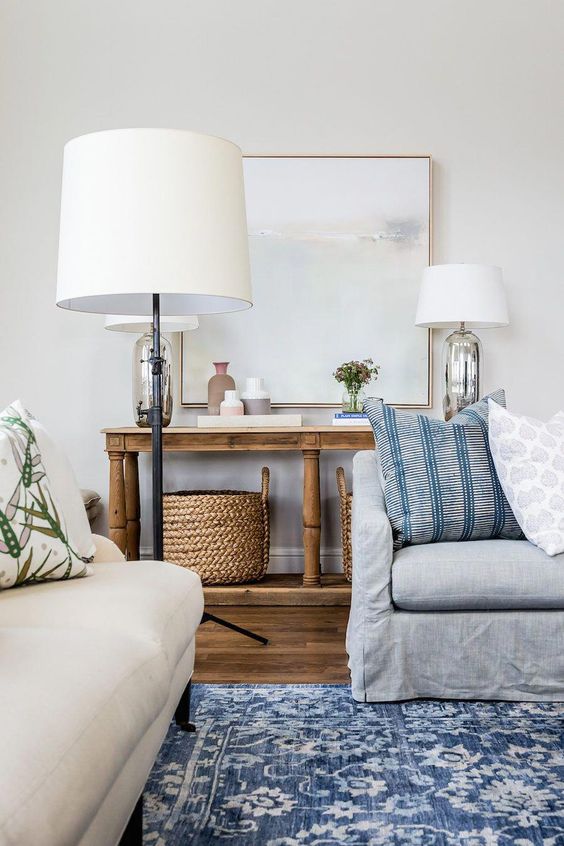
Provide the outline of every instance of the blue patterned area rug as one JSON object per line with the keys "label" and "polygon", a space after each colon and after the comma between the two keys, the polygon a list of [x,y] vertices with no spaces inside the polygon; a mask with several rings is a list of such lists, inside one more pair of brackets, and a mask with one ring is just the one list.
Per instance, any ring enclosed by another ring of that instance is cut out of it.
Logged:
{"label": "blue patterned area rug", "polygon": [[192,709],[198,732],[191,735],[171,727],[149,780],[145,795],[145,844],[156,846],[243,844],[250,846],[332,846],[336,844],[409,844],[415,846],[500,846],[533,844],[564,845],[564,771],[563,748],[564,704],[553,704],[428,701],[364,705],[353,702],[348,686],[287,685],[194,685]]}

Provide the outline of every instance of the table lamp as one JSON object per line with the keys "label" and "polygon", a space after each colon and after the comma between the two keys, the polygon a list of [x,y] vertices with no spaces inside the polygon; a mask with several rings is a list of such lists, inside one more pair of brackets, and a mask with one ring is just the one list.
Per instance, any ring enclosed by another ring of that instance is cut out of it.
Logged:
{"label": "table lamp", "polygon": [[241,149],[229,141],[193,132],[161,129],[121,129],[84,135],[66,143],[64,154],[56,305],[71,310],[107,314],[152,316],[152,405],[146,412],[152,435],[153,556],[157,560],[163,560],[162,398],[161,313],[176,316],[237,311],[252,305]]}
{"label": "table lamp", "polygon": [[493,266],[470,264],[447,264],[430,266],[423,271],[415,322],[417,326],[429,328],[448,328],[458,326],[444,341],[442,367],[445,391],[443,401],[444,418],[448,420],[463,408],[477,401],[480,397],[482,358],[481,341],[470,329],[505,326],[509,322],[501,268]]}
{"label": "table lamp", "polygon": [[[132,376],[134,420],[139,427],[148,427],[147,410],[153,405],[152,389],[151,357],[153,348],[152,325],[148,318],[141,316],[106,315],[105,328],[111,331],[128,332],[140,335],[133,348]],[[171,423],[173,409],[172,364],[172,347],[165,335],[198,329],[199,321],[197,316],[161,316],[160,327],[161,332],[162,386],[161,404],[163,428]]]}

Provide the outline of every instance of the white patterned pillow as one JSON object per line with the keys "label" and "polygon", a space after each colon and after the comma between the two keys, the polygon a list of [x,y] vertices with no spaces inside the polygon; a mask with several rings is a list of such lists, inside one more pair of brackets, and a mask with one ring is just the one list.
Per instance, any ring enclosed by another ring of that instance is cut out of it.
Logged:
{"label": "white patterned pillow", "polygon": [[489,406],[489,442],[496,469],[507,499],[527,539],[551,556],[564,552],[564,412],[560,412],[547,423],[511,413],[490,401]]}
{"label": "white patterned pillow", "polygon": [[77,548],[77,540],[70,534],[65,515],[50,483],[34,431],[27,416],[23,414],[19,405],[13,404],[0,413],[0,590],[39,581],[70,578],[89,574],[93,571],[87,565],[88,559],[82,558]]}

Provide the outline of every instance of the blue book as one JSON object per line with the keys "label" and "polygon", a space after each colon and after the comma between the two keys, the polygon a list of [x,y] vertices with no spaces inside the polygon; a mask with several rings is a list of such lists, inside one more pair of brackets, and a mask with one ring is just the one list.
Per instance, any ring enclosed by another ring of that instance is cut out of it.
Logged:
{"label": "blue book", "polygon": [[338,419],[344,419],[355,418],[366,419],[367,415],[361,412],[356,412],[352,413],[346,412],[348,413],[335,413],[334,417]]}

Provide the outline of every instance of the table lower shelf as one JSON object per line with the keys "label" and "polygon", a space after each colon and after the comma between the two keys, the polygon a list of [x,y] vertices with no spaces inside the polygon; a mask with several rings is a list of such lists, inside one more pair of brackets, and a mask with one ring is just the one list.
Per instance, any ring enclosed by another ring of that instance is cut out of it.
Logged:
{"label": "table lower shelf", "polygon": [[301,574],[271,574],[258,582],[238,585],[217,585],[204,587],[204,593],[206,606],[345,606],[350,606],[351,586],[342,574],[328,574],[321,576],[321,587],[303,587]]}

